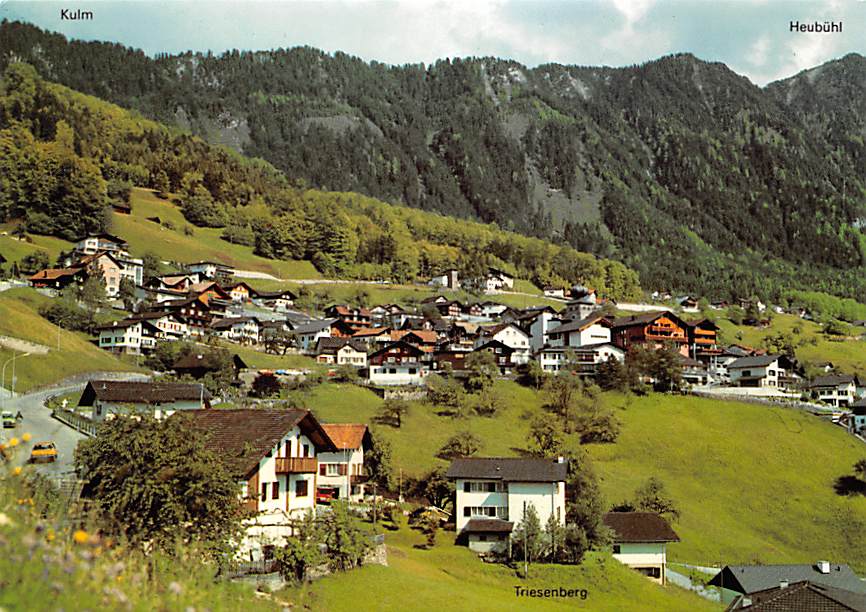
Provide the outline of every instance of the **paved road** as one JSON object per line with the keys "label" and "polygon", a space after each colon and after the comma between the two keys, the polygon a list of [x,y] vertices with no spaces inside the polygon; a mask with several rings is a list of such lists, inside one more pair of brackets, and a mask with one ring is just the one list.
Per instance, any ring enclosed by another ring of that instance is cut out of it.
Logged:
{"label": "paved road", "polygon": [[33,444],[40,441],[53,441],[58,449],[58,460],[53,463],[38,464],[34,468],[49,477],[57,477],[73,470],[74,449],[84,436],[66,425],[52,418],[50,410],[44,407],[43,403],[49,396],[68,393],[83,389],[84,383],[19,396],[12,399],[4,399],[5,409],[16,413],[20,411],[24,417],[15,429],[0,429],[0,436],[7,440],[14,436],[20,438],[25,433],[32,435],[29,442],[21,444],[13,459],[13,464],[22,465],[29,457]]}

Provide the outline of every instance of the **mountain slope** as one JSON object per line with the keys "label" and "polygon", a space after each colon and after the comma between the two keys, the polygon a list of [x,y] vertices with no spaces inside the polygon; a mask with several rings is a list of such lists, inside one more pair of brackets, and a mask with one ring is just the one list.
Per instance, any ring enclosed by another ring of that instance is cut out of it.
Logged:
{"label": "mountain slope", "polygon": [[[638,270],[645,286],[700,292],[712,296],[778,296],[791,283],[866,300],[866,238],[860,230],[866,219],[862,165],[866,163],[860,95],[866,70],[861,56],[850,56],[817,69],[823,77],[801,76],[796,85],[774,84],[762,90],[724,66],[681,54],[623,69],[546,65],[530,69],[512,61],[487,58],[443,60],[431,65],[390,66],[308,48],[244,53],[166,55],[153,59],[118,45],[72,42],[24,24],[4,23],[0,32],[0,64],[17,57],[32,62],[44,76],[266,159],[292,178],[324,189],[356,191],[409,206],[490,222],[531,235],[551,237],[603,256],[613,255]],[[836,73],[834,95],[826,96],[828,79]]]}
{"label": "mountain slope", "polygon": [[[18,62],[8,65],[0,86],[0,220],[21,219],[28,232],[74,239],[86,232],[109,229],[108,203],[133,186],[154,187],[164,195],[172,191],[185,221],[203,228],[197,232],[190,226],[183,227],[183,236],[160,230],[179,223],[178,210],[169,210],[150,199],[150,216],[118,216],[114,223],[147,238],[133,242],[137,250],[151,249],[183,261],[221,251],[225,262],[291,273],[304,267],[303,276],[313,271],[301,264],[269,265],[266,260],[310,262],[323,275],[346,278],[387,279],[405,283],[451,267],[460,267],[465,280],[479,279],[491,265],[540,284],[586,283],[612,299],[634,299],[641,295],[637,275],[620,263],[498,228],[391,205],[355,193],[325,192],[300,188],[265,161],[249,159],[178,130],[173,130],[108,103],[41,79],[30,65]],[[133,199],[132,206],[148,208],[148,204]]]}

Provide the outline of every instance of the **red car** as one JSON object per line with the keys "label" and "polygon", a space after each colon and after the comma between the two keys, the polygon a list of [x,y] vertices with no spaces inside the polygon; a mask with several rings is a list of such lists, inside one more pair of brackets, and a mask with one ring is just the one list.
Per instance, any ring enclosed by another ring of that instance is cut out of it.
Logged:
{"label": "red car", "polygon": [[330,504],[332,500],[336,498],[335,491],[328,489],[319,489],[316,494],[316,502],[322,504]]}

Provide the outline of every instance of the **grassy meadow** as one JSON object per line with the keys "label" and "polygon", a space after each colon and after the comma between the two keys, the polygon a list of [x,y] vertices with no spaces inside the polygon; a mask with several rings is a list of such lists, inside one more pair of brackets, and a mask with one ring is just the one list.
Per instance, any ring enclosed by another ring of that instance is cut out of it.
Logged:
{"label": "grassy meadow", "polygon": [[[134,361],[126,357],[122,359],[99,349],[83,334],[64,330],[50,323],[38,314],[38,308],[51,299],[29,289],[18,289],[0,293],[0,335],[5,335],[49,346],[51,350],[45,355],[32,354],[25,357],[19,355],[16,361],[17,392],[21,392],[83,372],[96,371],[139,371]],[[0,362],[4,363],[13,356],[13,351],[0,346]],[[7,377],[11,376],[11,366],[8,367]]]}
{"label": "grassy meadow", "polygon": [[[797,410],[673,395],[626,396],[612,393],[604,395],[624,425],[617,443],[585,445],[593,461],[609,506],[632,497],[635,490],[651,476],[659,476],[683,514],[674,526],[683,541],[669,546],[670,558],[690,563],[794,563],[826,558],[848,563],[866,573],[866,541],[860,536],[866,528],[866,496],[839,496],[833,487],[838,478],[851,475],[854,462],[866,456],[866,447],[839,427]],[[370,391],[356,386],[327,384],[310,391],[303,401],[324,422],[364,422],[392,443],[395,472],[402,470],[405,476],[418,477],[445,461],[434,457],[448,437],[460,431],[474,432],[482,441],[481,456],[518,456],[528,444],[529,421],[541,410],[538,393],[511,382],[497,382],[501,408],[494,417],[469,416],[462,418],[438,415],[435,408],[424,402],[414,402],[400,429],[375,421],[382,400]],[[574,435],[566,438],[566,447],[573,449],[580,444]]]}
{"label": "grassy meadow", "polygon": [[[306,609],[317,611],[358,610],[405,610],[409,606],[415,610],[463,610],[500,611],[520,609],[543,610],[564,610],[569,609],[601,611],[644,610],[688,611],[717,610],[722,608],[676,586],[660,587],[616,561],[607,553],[589,553],[580,566],[531,565],[529,580],[520,579],[515,570],[502,565],[483,563],[467,548],[454,545],[454,532],[440,532],[435,546],[430,550],[418,548],[425,540],[421,534],[404,526],[397,531],[385,531],[389,566],[369,566],[344,574],[333,575],[308,585],[279,592],[278,596]],[[586,598],[540,599],[515,596],[517,585],[538,589],[563,587],[567,589],[586,590]]]}
{"label": "grassy meadow", "polygon": [[[133,188],[131,197],[132,214],[113,213],[111,232],[128,241],[132,255],[141,257],[146,251],[154,252],[163,259],[188,263],[204,260],[212,260],[241,269],[263,272],[281,278],[316,278],[321,277],[309,261],[294,261],[271,260],[253,254],[251,247],[233,244],[220,239],[222,230],[218,228],[195,228],[185,220],[178,207],[169,201],[157,198],[151,189]],[[148,219],[157,217],[163,224],[169,222],[175,229],[171,229]],[[183,230],[188,227],[192,229],[192,235],[186,235]]]}

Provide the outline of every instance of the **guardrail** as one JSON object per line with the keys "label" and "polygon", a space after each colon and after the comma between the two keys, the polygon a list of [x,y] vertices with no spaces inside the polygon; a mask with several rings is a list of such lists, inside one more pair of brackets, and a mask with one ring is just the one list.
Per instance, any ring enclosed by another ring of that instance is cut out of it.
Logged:
{"label": "guardrail", "polygon": [[92,437],[96,435],[97,428],[97,424],[83,416],[67,410],[54,408],[51,413],[52,417],[61,422],[86,435]]}

